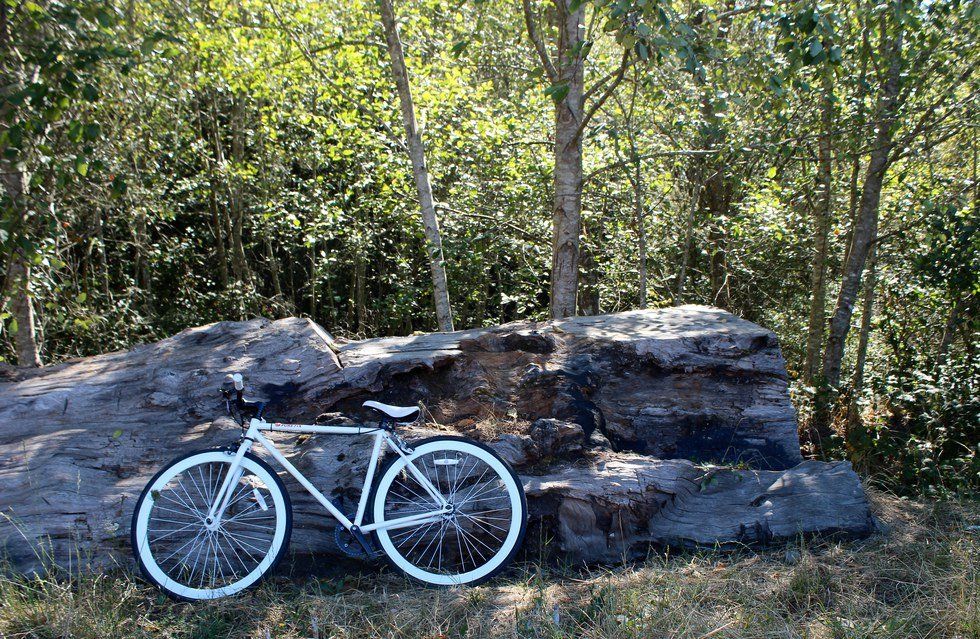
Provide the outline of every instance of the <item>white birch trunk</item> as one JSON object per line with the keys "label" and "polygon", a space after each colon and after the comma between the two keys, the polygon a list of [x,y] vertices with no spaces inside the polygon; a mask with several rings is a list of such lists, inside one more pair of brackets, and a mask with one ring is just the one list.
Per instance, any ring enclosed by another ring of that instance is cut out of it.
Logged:
{"label": "white birch trunk", "polygon": [[391,0],[379,0],[380,13],[391,63],[392,72],[399,96],[401,110],[427,244],[437,322],[440,331],[454,331],[441,237],[425,155],[424,145],[418,127],[407,69]]}
{"label": "white birch trunk", "polygon": [[582,3],[572,11],[573,0],[556,0],[559,31],[557,65],[558,85],[568,86],[567,94],[555,105],[553,238],[552,246],[551,299],[551,317],[557,319],[575,315],[576,311],[581,223],[582,155],[582,136],[579,130],[584,108],[584,79],[581,55],[569,55],[574,51],[579,51],[583,35],[584,7]]}

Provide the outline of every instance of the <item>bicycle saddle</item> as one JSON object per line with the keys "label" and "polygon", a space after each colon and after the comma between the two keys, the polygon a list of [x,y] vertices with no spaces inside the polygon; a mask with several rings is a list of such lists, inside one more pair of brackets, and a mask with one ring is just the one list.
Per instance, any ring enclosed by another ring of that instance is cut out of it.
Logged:
{"label": "bicycle saddle", "polygon": [[417,406],[409,407],[402,407],[390,405],[375,401],[371,400],[363,402],[362,406],[373,409],[391,418],[400,424],[409,424],[414,422],[420,417],[420,410]]}

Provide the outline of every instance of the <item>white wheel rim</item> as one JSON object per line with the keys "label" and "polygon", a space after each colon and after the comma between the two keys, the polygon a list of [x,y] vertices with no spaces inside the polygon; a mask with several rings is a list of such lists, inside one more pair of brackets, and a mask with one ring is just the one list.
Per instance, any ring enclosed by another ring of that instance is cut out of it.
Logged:
{"label": "white wheel rim", "polygon": [[[491,453],[478,446],[459,440],[442,440],[419,445],[408,458],[413,461],[428,454],[445,451],[455,451],[476,457],[496,473],[506,489],[510,507],[509,521],[505,522],[508,526],[507,532],[498,550],[490,559],[475,569],[457,574],[445,574],[420,568],[403,556],[392,540],[392,535],[404,527],[391,532],[379,528],[377,535],[380,545],[394,563],[407,574],[422,581],[436,585],[458,585],[474,582],[490,574],[507,560],[519,540],[525,516],[520,486],[505,465]],[[385,504],[389,489],[394,481],[406,466],[406,458],[399,458],[380,479],[373,508],[374,523],[386,522]]]}
{"label": "white wheel rim", "polygon": [[[265,504],[275,515],[275,527],[264,558],[252,569],[240,579],[218,588],[193,587],[174,580],[160,565],[154,555],[148,535],[151,515],[159,494],[173,478],[196,466],[215,463],[229,465],[235,455],[222,451],[211,451],[198,454],[176,462],[157,478],[149,488],[141,504],[136,519],[135,539],[137,543],[137,553],[142,565],[150,577],[164,589],[184,598],[198,600],[219,598],[237,593],[255,583],[271,566],[282,547],[286,533],[286,511],[285,500],[278,484],[269,472],[253,460],[245,457],[242,461],[242,468],[257,477],[263,484],[272,500],[272,504]],[[209,545],[210,550],[203,550],[198,552],[220,552],[216,542]],[[255,500],[260,505],[262,498]]]}

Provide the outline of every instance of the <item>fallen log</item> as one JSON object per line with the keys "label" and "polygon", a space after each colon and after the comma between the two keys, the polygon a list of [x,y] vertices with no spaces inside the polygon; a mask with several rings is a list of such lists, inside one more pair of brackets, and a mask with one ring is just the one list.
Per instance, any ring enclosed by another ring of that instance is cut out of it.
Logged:
{"label": "fallen log", "polygon": [[[115,558],[126,563],[129,516],[140,489],[162,463],[187,451],[235,442],[238,427],[226,417],[217,389],[228,372],[245,372],[250,388],[273,401],[272,416],[290,422],[338,419],[337,411],[362,419],[360,403],[369,397],[392,403],[424,402],[430,414],[427,428],[462,433],[488,441],[522,472],[535,519],[569,556],[590,562],[638,553],[649,543],[691,544],[765,541],[806,532],[830,531],[858,535],[870,532],[870,518],[859,480],[846,464],[802,463],[784,364],[773,333],[717,309],[690,306],[437,334],[367,340],[337,345],[339,359],[322,329],[305,318],[213,323],[125,352],[75,360],[36,371],[3,369],[0,393],[0,544],[14,568],[31,571],[46,561],[105,563]],[[295,465],[348,510],[353,510],[367,451],[359,437],[276,437]],[[303,553],[333,553],[333,523],[294,481],[287,479],[296,514],[293,551]],[[717,468],[735,462],[742,470]]]}

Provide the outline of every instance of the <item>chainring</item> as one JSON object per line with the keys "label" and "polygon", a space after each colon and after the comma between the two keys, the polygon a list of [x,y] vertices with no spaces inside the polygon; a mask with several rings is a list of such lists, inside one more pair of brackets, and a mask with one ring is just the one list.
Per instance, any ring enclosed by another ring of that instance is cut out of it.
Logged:
{"label": "chainring", "polygon": [[[340,551],[349,557],[362,559],[368,557],[368,553],[357,539],[341,524],[336,525],[334,532],[335,543]],[[355,515],[351,514],[348,519],[353,520]]]}

